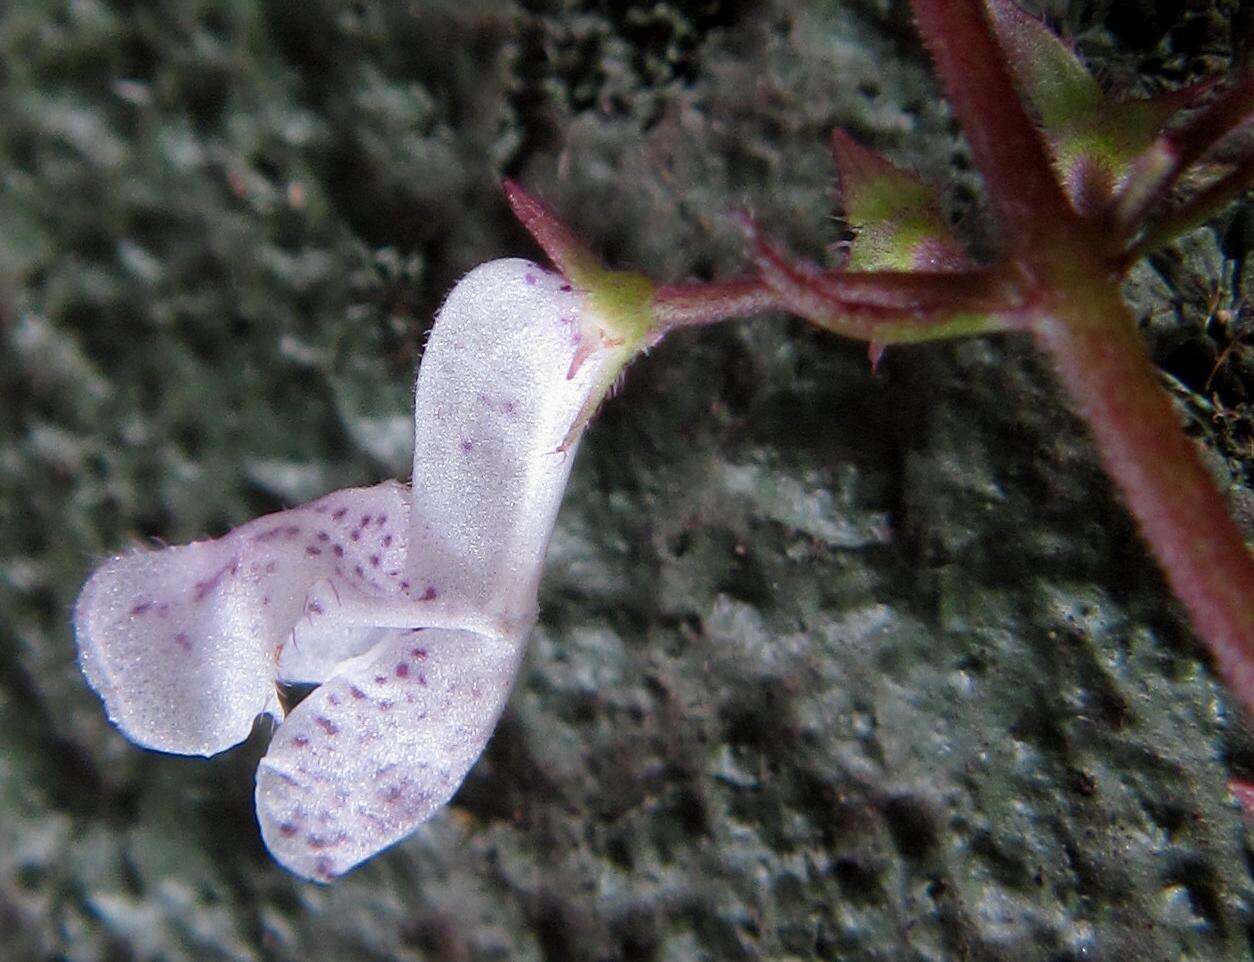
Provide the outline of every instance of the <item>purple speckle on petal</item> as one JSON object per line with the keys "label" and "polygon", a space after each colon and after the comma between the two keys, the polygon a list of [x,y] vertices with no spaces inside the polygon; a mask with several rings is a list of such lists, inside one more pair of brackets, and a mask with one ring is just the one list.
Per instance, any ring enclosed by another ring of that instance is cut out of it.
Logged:
{"label": "purple speckle on petal", "polygon": [[144,601],[136,604],[130,609],[130,615],[135,616],[141,615],[148,611],[152,606],[152,601]]}
{"label": "purple speckle on petal", "polygon": [[223,578],[229,574],[233,575],[238,569],[238,558],[225,565],[208,578],[196,583],[193,590],[193,598],[195,602],[200,603],[219,585]]}
{"label": "purple speckle on petal", "polygon": [[340,831],[333,836],[321,836],[311,833],[306,837],[310,848],[317,850],[332,847],[340,844],[347,840],[348,836],[344,831]]}
{"label": "purple speckle on petal", "polygon": [[396,665],[395,673],[398,678],[404,678],[408,676],[409,672],[409,665],[403,662]]}
{"label": "purple speckle on petal", "polygon": [[335,723],[325,716],[316,716],[314,720],[317,725],[329,736],[333,736],[339,732],[339,728]]}

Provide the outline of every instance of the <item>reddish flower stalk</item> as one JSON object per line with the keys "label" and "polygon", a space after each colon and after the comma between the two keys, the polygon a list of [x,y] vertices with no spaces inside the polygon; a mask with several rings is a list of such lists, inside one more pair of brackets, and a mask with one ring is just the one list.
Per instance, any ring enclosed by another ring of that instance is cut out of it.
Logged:
{"label": "reddish flower stalk", "polygon": [[1103,464],[1122,493],[1174,591],[1189,610],[1196,632],[1209,644],[1223,679],[1249,706],[1254,707],[1254,562],[1201,461],[1194,443],[1186,435],[1145,354],[1133,322],[1113,283],[1106,283],[1047,306],[1032,327],[1036,341],[1053,359],[1059,376],[1094,435]]}
{"label": "reddish flower stalk", "polygon": [[916,0],[913,6],[918,26],[948,93],[953,110],[961,123],[1011,251],[1035,259],[1037,252],[1061,243],[1084,243],[1077,231],[1080,220],[1069,205],[1054,175],[1045,144],[1018,97],[1007,64],[981,5],[975,0]]}
{"label": "reddish flower stalk", "polygon": [[[1052,359],[1059,377],[1093,432],[1104,466],[1122,493],[1145,538],[1231,689],[1254,709],[1254,560],[1160,387],[1117,286],[1133,260],[1223,207],[1254,177],[1254,164],[1247,158],[1191,200],[1156,217],[1151,214],[1190,165],[1254,113],[1254,79],[1240,80],[1181,127],[1153,139],[1130,165],[1121,191],[1112,186],[1069,198],[1062,185],[1079,170],[1117,167],[1117,156],[1068,156],[1065,130],[1055,131],[1049,147],[1018,98],[994,28],[1023,31],[1025,17],[1006,13],[1010,0],[990,0],[1000,15],[993,22],[979,0],[913,0],[919,26],[971,146],[1004,237],[1007,256],[984,273],[1015,289],[1008,301],[1027,307],[1008,311],[986,304],[988,322],[1027,329]],[[947,326],[954,313],[973,306],[968,280],[957,286],[948,305],[943,296],[914,312],[883,310],[873,325],[865,322],[844,295],[847,274],[788,263],[776,250],[759,241],[754,259],[764,279],[786,299],[789,308],[828,328],[881,343],[966,333]],[[1040,33],[1011,39],[1041,54],[1032,66],[1038,70],[1065,69],[1073,82],[1076,67],[1053,49],[1042,52]],[[1074,124],[1079,113],[1060,118]]]}
{"label": "reddish flower stalk", "polygon": [[788,309],[837,334],[882,345],[920,342],[976,333],[989,333],[1013,328],[1013,306],[1009,301],[998,309],[977,311],[970,306],[956,303],[945,306],[933,302],[930,306],[901,304],[894,305],[860,303],[838,296],[839,281],[848,275],[844,272],[820,272],[807,265],[793,263],[768,242],[760,238],[752,221],[745,220],[745,234],[755,250],[755,263],[765,282],[783,298]]}
{"label": "reddish flower stalk", "polygon": [[[793,260],[761,237],[751,219],[741,219],[760,278],[664,286],[652,292],[649,344],[677,326],[710,323],[734,315],[782,307],[834,333],[870,342],[873,360],[887,345],[998,331],[1027,331],[1052,360],[1059,378],[1092,431],[1102,461],[1230,689],[1254,710],[1254,560],[1158,382],[1118,287],[1134,260],[1223,208],[1254,179],[1254,155],[1239,153],[1230,170],[1183,204],[1167,204],[1174,186],[1228,134],[1254,117],[1254,77],[1239,79],[1179,126],[1161,131],[1173,113],[1211,90],[1209,82],[1144,102],[1108,98],[1068,47],[1006,0],[912,0],[918,25],[974,155],[1002,236],[1005,255],[991,266],[974,266],[949,233],[930,188],[838,131],[832,141],[846,219],[858,231],[845,264],[832,270]],[[574,236],[542,222],[549,214],[507,185],[515,210],[565,271]]]}
{"label": "reddish flower stalk", "polygon": [[766,311],[784,309],[783,300],[759,277],[744,277],[709,283],[698,282],[663,285],[657,288],[653,300],[654,340],[660,339],[665,333],[674,328],[714,323],[736,316],[745,316]]}

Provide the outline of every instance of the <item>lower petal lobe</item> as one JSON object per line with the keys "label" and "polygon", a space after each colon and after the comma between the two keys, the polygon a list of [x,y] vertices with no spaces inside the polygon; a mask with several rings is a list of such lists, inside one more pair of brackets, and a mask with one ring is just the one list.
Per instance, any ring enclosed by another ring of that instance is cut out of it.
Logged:
{"label": "lower petal lobe", "polygon": [[403,838],[450,799],[482,751],[505,704],[523,649],[523,638],[503,638],[450,629],[385,629],[371,652],[342,664],[334,675],[293,710],[272,741],[257,774],[256,806],[264,840],[275,858],[299,876],[326,882]]}

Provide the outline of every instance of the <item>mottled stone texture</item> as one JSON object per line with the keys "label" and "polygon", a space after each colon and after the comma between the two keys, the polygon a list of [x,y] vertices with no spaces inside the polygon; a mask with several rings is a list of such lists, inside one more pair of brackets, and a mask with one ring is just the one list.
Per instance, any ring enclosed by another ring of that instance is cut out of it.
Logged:
{"label": "mottled stone texture", "polygon": [[[1254,922],[1248,833],[1224,787],[1229,773],[1254,777],[1254,734],[1213,675],[1042,365],[1015,339],[893,350],[873,378],[861,350],[781,317],[678,335],[640,362],[581,450],[552,549],[541,622],[503,724],[453,805],[413,839],[329,889],[295,882],[265,857],[251,807],[252,772],[269,732],[210,762],[147,754],[113,732],[75,665],[67,612],[93,561],[136,540],[186,541],[347,484],[367,483],[407,471],[412,377],[428,320],[454,278],[485,258],[535,253],[494,186],[507,173],[551,201],[612,260],[670,279],[735,270],[741,253],[724,211],[746,202],[796,248],[817,256],[834,240],[824,139],[835,123],[950,185],[945,200],[980,249],[992,244],[969,161],[899,2],[485,3],[77,2],[9,4],[0,16],[0,788],[0,952],[6,960],[239,960],[1248,959]],[[1128,288],[1146,332],[1240,517],[1251,511],[1250,206],[1139,268]],[[1251,18],[1236,3],[1049,3],[1107,79],[1150,92],[1249,57]]]}

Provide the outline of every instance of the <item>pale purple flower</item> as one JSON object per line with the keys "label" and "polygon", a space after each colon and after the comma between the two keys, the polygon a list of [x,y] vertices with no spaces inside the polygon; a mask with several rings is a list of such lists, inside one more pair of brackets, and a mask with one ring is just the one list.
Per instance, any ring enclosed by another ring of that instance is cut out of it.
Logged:
{"label": "pale purple flower", "polygon": [[[82,668],[120,730],[142,746],[182,754],[211,755],[242,741],[263,712],[282,721],[257,772],[256,805],[263,836],[275,858],[299,876],[328,881],[405,836],[451,797],[482,750],[504,706],[537,611],[537,589],[547,545],[583,424],[616,375],[640,346],[640,338],[613,336],[617,329],[589,294],[526,260],[493,261],[474,270],[454,288],[437,316],[417,379],[412,487],[395,481],[332,493],[312,503],[254,520],[213,541],[119,555],[100,566],[84,588],[73,614]],[[278,695],[279,682],[319,685],[285,719]]]}

